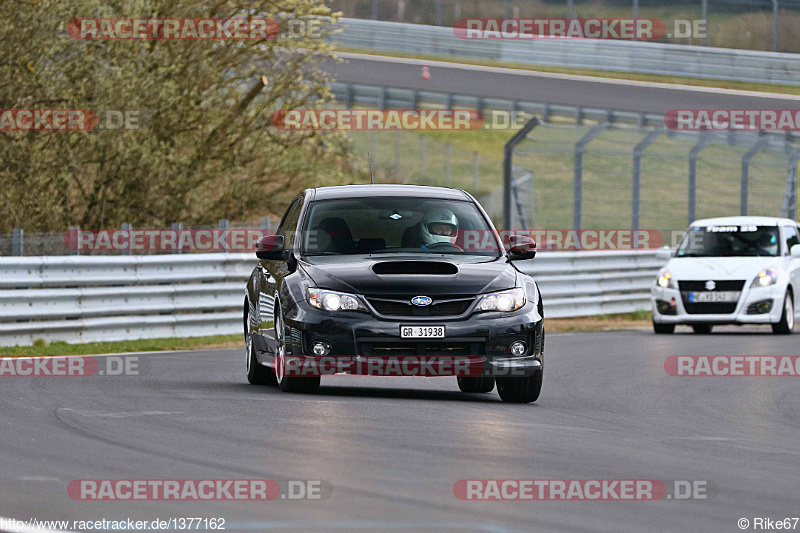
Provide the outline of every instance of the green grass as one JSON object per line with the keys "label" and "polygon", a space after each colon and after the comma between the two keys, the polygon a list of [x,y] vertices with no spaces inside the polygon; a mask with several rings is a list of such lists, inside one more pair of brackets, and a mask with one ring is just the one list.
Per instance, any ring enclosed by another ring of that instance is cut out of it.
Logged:
{"label": "green grass", "polygon": [[36,340],[33,346],[0,347],[0,356],[48,356],[71,355],[86,355],[112,353],[182,350],[229,348],[244,347],[244,342],[240,334],[200,337],[145,339],[138,340],[73,344],[58,342],[47,343],[40,339]]}

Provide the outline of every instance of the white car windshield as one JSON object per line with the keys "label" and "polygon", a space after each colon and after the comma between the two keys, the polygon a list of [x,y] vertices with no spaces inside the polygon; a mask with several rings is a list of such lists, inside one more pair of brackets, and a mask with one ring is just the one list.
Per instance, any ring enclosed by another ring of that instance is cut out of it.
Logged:
{"label": "white car windshield", "polygon": [[691,227],[682,240],[677,250],[676,257],[721,257],[744,256],[778,256],[780,251],[778,226],[737,225],[715,225],[713,226],[699,226]]}

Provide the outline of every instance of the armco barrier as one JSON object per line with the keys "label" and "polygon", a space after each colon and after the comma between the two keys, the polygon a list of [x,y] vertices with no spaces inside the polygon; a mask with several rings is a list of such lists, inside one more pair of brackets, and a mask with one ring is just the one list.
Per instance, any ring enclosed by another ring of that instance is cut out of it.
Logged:
{"label": "armco barrier", "polygon": [[754,51],[636,41],[580,39],[491,40],[468,40],[457,38],[452,28],[402,23],[347,18],[340,20],[344,30],[332,36],[332,41],[341,46],[371,50],[500,61],[514,63],[609,70],[714,79],[793,85],[800,85],[800,54]]}
{"label": "armco barrier", "polygon": [[[172,337],[202,336],[241,333],[245,283],[256,262],[252,254],[194,254],[159,256],[92,256],[0,257],[0,346],[28,345],[39,339],[72,343]],[[658,269],[665,261],[657,259],[655,251],[601,251],[597,252],[541,252],[535,260],[518,263],[520,269],[535,276],[541,287],[547,317],[567,317],[626,312],[649,308],[648,292]]]}

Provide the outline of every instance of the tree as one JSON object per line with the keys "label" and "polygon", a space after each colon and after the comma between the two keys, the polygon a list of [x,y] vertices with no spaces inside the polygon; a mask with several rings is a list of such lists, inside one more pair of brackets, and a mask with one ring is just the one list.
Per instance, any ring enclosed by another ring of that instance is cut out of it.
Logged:
{"label": "tree", "polygon": [[[60,230],[74,224],[89,229],[116,226],[124,221],[141,226],[161,226],[177,220],[192,224],[212,223],[220,216],[233,219],[281,211],[287,197],[306,184],[341,183],[353,169],[342,136],[278,130],[270,126],[270,114],[277,109],[321,106],[332,99],[320,63],[333,55],[324,39],[337,16],[317,0],[248,1],[244,0],[0,0],[0,110],[43,109],[91,110],[100,117],[100,125],[91,131],[4,131],[0,131],[0,233],[19,226],[28,230]],[[279,37],[248,40],[163,40],[75,39],[76,19],[227,19],[242,17],[277,19],[281,31]],[[323,21],[319,35],[299,35],[296,22],[291,36],[287,34],[291,20]],[[132,129],[101,129],[120,110],[139,121],[126,124]]]}

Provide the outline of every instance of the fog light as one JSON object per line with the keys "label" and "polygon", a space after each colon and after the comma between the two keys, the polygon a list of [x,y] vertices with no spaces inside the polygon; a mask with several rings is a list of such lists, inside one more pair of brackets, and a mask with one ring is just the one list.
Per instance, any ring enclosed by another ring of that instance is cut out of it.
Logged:
{"label": "fog light", "polygon": [[322,356],[327,355],[330,351],[330,347],[328,344],[320,342],[315,342],[312,347],[313,354],[317,356]]}
{"label": "fog light", "polygon": [[513,356],[521,356],[525,354],[527,349],[526,344],[520,341],[515,341],[517,342],[512,343],[510,349],[511,347],[511,352]]}

